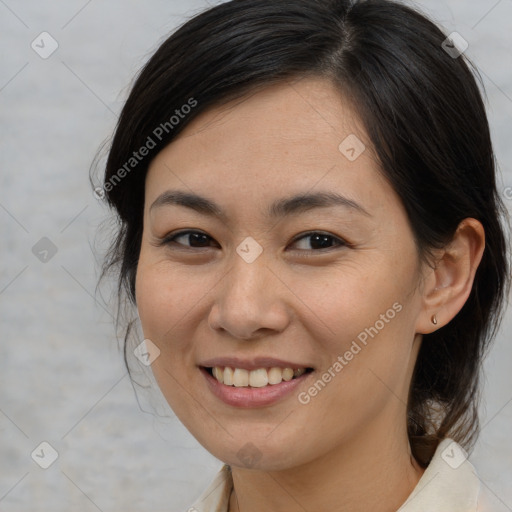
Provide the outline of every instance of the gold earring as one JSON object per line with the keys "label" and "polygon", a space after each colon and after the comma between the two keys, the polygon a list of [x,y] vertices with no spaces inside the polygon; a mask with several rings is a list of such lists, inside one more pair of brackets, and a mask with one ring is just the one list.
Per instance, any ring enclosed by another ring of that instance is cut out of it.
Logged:
{"label": "gold earring", "polygon": [[437,323],[437,319],[435,313],[433,316],[432,314],[431,321],[434,325],[437,325],[438,321]]}

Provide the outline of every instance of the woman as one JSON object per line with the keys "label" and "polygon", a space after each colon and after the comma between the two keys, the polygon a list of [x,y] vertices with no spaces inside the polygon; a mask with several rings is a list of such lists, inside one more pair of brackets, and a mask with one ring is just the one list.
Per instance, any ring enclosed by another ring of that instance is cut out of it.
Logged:
{"label": "woman", "polygon": [[494,158],[484,106],[476,82],[458,46],[420,13],[391,1],[231,0],[194,17],[168,38],[140,72],[120,117],[108,156],[103,193],[121,221],[103,271],[118,268],[119,288],[136,307],[143,334],[128,351],[132,323],[127,326],[124,357],[133,352],[151,368],[166,399],[180,420],[207,450],[225,463],[213,483],[189,510],[234,512],[315,510],[358,511],[471,511],[483,508],[479,479],[466,457],[478,434],[477,398],[480,364],[498,325],[509,281],[506,243],[500,217],[504,210],[496,190]]}

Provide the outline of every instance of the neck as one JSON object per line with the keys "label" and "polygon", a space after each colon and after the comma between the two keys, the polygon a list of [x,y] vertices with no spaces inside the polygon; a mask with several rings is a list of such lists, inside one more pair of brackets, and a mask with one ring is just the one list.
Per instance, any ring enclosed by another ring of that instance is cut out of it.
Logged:
{"label": "neck", "polygon": [[304,510],[335,510],[339,512],[389,512],[396,511],[406,500],[417,484],[424,471],[412,457],[406,432],[398,437],[397,432],[380,429],[381,435],[376,437],[375,432],[361,433],[342,443],[321,457],[300,466],[280,471],[259,471],[236,467],[232,467],[232,472],[234,487],[230,501],[229,512],[258,512],[265,510],[276,512],[304,512]]}

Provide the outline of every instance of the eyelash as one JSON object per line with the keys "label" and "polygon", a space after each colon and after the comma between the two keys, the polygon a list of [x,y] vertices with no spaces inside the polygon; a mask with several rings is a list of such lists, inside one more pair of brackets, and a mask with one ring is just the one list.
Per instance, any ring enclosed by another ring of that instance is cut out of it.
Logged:
{"label": "eyelash", "polygon": [[[196,248],[184,245],[175,241],[176,239],[187,235],[194,234],[203,235],[213,241],[213,238],[203,232],[195,230],[185,230],[167,236],[161,240],[157,245],[160,246],[175,244],[182,246],[185,250],[204,249],[209,247],[197,247]],[[337,242],[338,242],[337,247],[350,247],[351,245],[345,240],[336,236],[318,231],[308,231],[310,232],[303,233],[292,241],[293,244],[303,239],[317,235],[329,238]],[[329,252],[337,248],[335,246],[318,249],[298,249],[299,252]]]}

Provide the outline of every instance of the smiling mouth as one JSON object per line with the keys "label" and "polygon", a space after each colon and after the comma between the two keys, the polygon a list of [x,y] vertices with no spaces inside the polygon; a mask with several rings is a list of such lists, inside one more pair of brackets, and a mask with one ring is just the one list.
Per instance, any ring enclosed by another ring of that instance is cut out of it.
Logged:
{"label": "smiling mouth", "polygon": [[249,370],[238,368],[214,366],[216,367],[203,367],[211,376],[224,385],[238,387],[252,387],[259,388],[278,384],[295,379],[314,370],[311,368],[282,368],[278,367],[264,368]]}

